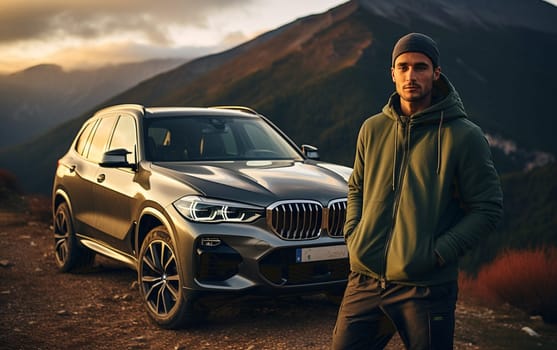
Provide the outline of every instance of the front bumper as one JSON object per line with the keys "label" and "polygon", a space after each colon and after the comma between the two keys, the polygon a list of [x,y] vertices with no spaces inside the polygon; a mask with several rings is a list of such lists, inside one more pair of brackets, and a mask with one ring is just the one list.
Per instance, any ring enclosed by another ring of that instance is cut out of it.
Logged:
{"label": "front bumper", "polygon": [[[308,287],[326,286],[333,284],[346,282],[349,268],[348,258],[320,259],[313,261],[301,261],[299,256],[302,249],[315,248],[336,250],[339,245],[317,245],[313,241],[311,245],[269,246],[265,253],[256,257],[249,253],[242,255],[233,247],[224,242],[237,241],[238,237],[232,240],[223,237],[221,243],[217,246],[203,246],[204,238],[200,239],[196,245],[195,264],[197,268],[195,272],[195,279],[198,284],[208,288],[214,287],[219,288],[226,286],[234,290],[234,285],[239,288],[244,288],[248,286],[257,286],[261,288],[284,289],[302,289]],[[217,238],[211,238],[212,242]]]}
{"label": "front bumper", "polygon": [[[263,219],[250,224],[226,223],[212,224],[194,223],[186,221],[176,211],[172,221],[176,224],[175,241],[179,262],[183,268],[184,288],[189,292],[256,292],[282,294],[309,291],[326,291],[330,289],[338,289],[346,284],[349,271],[348,255],[340,256],[339,251],[345,246],[342,238],[329,237],[324,231],[319,237],[309,240],[283,240],[270,230]],[[335,253],[331,256],[321,254],[314,260],[300,259],[301,249],[318,248],[326,253],[330,246]]]}

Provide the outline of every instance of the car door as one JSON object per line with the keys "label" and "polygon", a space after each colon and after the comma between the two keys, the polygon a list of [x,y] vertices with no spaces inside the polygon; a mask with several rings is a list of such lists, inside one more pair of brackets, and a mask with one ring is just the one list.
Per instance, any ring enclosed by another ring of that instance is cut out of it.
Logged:
{"label": "car door", "polygon": [[70,201],[70,206],[72,213],[74,229],[79,234],[86,234],[88,225],[92,225],[95,219],[93,207],[89,205],[92,192],[92,187],[90,179],[93,178],[96,172],[96,166],[86,158],[91,142],[92,137],[98,124],[98,120],[93,120],[84,125],[77,138],[72,151],[59,161],[59,165],[57,171],[59,177],[64,177],[64,191],[68,194]]}
{"label": "car door", "polygon": [[71,166],[76,175],[75,178],[79,183],[75,183],[74,189],[70,189],[73,213],[75,218],[76,232],[83,235],[92,236],[96,236],[96,227],[97,215],[93,199],[93,190],[97,182],[96,178],[100,161],[107,144],[117,117],[109,114],[99,119],[86,144],[83,148],[78,144],[77,149],[82,152],[82,157]]}
{"label": "car door", "polygon": [[[102,236],[98,238],[123,252],[131,253],[130,234],[133,227],[132,209],[134,197],[138,190],[138,185],[134,180],[136,173],[132,168],[123,167],[121,168],[99,167],[96,176],[96,184],[93,188],[93,199],[96,215],[97,213],[96,227]],[[125,114],[119,116],[106,151],[123,148],[129,151],[127,158],[128,163],[132,164],[136,163],[137,142],[138,138],[137,129],[137,124],[134,117]]]}

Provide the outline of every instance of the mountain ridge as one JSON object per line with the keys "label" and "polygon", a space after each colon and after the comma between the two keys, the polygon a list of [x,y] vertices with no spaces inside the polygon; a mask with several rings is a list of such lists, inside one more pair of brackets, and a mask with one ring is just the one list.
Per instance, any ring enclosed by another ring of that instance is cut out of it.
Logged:
{"label": "mountain ridge", "polygon": [[544,1],[530,0],[512,0],[504,2],[477,0],[456,1],[434,0],[409,1],[405,0],[380,1],[367,0],[359,0],[359,3],[369,11],[387,18],[402,18],[406,25],[419,16],[437,24],[447,27],[452,27],[455,22],[447,22],[447,19],[457,20],[460,25],[479,26],[488,28],[492,27],[513,26],[557,34],[557,28],[554,17],[557,10],[555,6]]}

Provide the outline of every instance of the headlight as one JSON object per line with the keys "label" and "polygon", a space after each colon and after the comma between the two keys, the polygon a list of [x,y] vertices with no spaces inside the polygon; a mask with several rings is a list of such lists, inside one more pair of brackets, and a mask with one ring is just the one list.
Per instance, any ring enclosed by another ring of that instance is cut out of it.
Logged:
{"label": "headlight", "polygon": [[186,196],[173,203],[174,207],[185,217],[190,220],[197,222],[217,223],[220,222],[251,222],[261,217],[265,211],[262,208],[234,202],[223,201],[196,196]]}

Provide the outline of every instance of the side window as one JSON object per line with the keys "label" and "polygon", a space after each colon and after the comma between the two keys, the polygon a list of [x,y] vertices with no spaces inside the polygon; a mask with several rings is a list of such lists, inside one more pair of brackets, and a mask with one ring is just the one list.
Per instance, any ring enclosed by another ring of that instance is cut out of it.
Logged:
{"label": "side window", "polygon": [[79,136],[75,146],[75,151],[81,155],[84,155],[85,145],[86,147],[87,142],[89,139],[92,131],[95,124],[95,122],[89,122],[85,127]]}
{"label": "side window", "polygon": [[137,142],[136,131],[136,125],[134,120],[132,117],[124,115],[119,118],[116,125],[108,150],[123,148],[131,152],[131,153],[127,155],[127,159],[128,163],[134,163],[136,159],[135,154]]}
{"label": "side window", "polygon": [[99,124],[93,136],[89,151],[88,150],[87,158],[92,161],[98,163],[102,162],[102,157],[105,150],[115,122],[117,117],[115,116],[109,116],[111,117],[102,118],[99,122]]}

